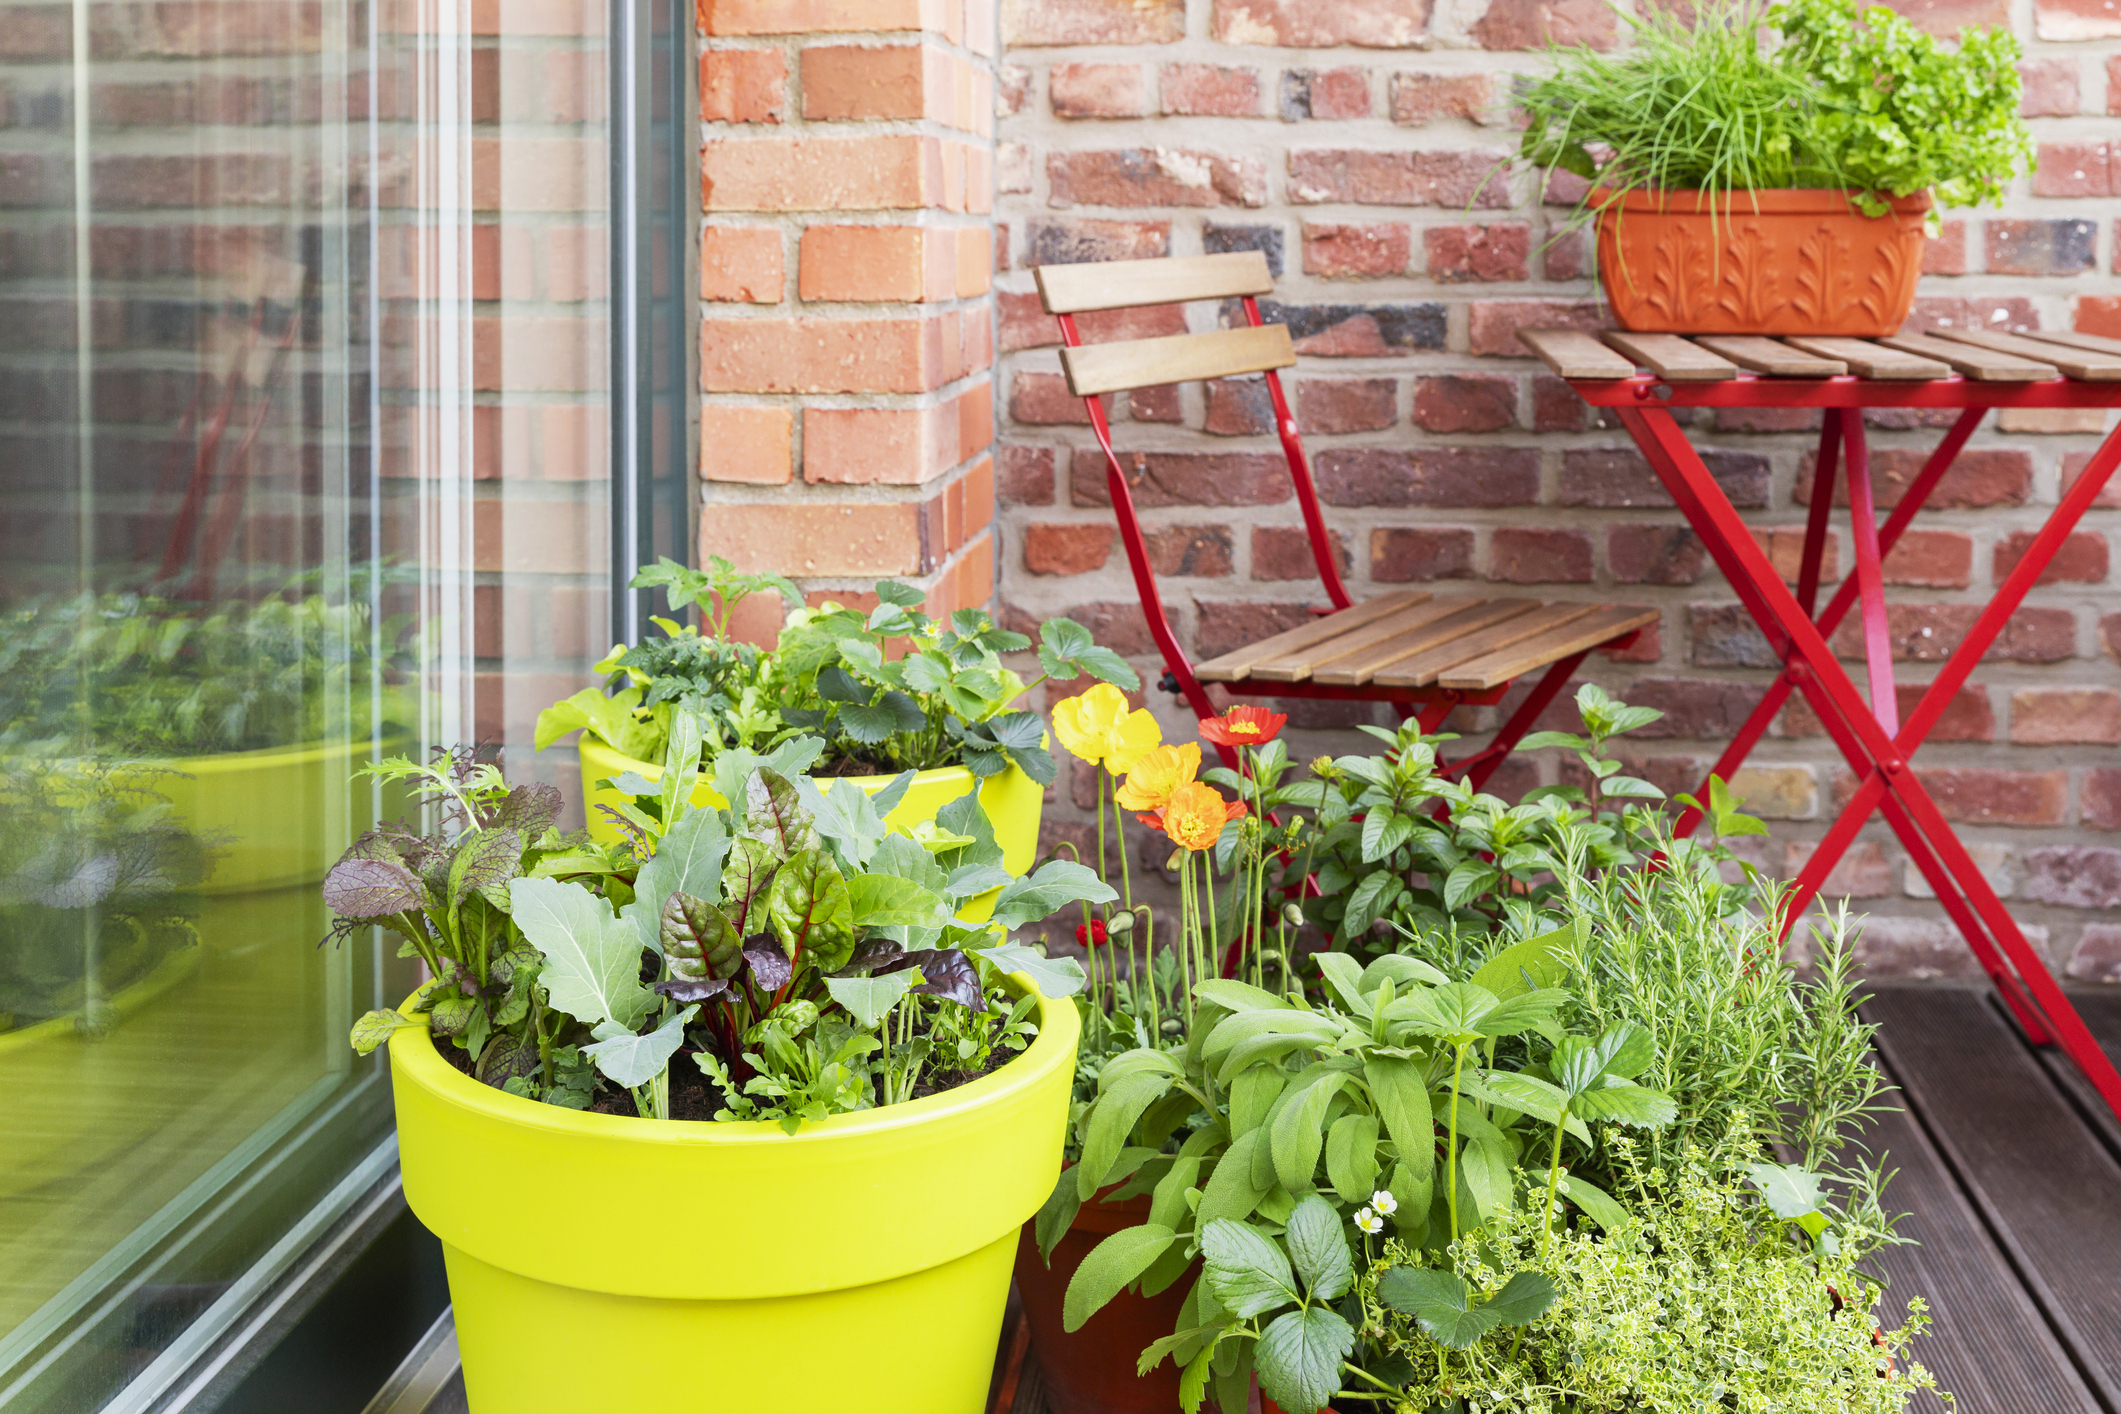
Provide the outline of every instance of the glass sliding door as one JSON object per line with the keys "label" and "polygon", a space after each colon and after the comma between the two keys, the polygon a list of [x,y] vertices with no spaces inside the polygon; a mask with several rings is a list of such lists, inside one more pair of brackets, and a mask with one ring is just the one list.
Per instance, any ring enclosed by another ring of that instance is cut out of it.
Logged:
{"label": "glass sliding door", "polygon": [[328,867],[363,832],[409,807],[359,771],[375,759],[473,742],[517,775],[570,783],[572,762],[531,757],[530,724],[540,703],[588,682],[612,616],[604,4],[243,0],[190,4],[0,0],[0,1406],[30,1410],[144,1409],[174,1397],[200,1353],[320,1225],[391,1170],[388,1070],[347,1048],[350,1019],[405,995],[419,975],[371,934],[328,942],[319,886]]}

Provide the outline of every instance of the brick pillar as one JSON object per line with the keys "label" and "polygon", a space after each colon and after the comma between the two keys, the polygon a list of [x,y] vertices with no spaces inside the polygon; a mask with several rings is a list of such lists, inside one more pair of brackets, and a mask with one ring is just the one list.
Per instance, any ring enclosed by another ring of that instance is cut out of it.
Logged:
{"label": "brick pillar", "polygon": [[994,587],[991,236],[996,38],[991,0],[699,0],[702,122],[702,553],[794,576],[816,595],[864,588],[881,575],[927,584],[935,611],[988,602]]}

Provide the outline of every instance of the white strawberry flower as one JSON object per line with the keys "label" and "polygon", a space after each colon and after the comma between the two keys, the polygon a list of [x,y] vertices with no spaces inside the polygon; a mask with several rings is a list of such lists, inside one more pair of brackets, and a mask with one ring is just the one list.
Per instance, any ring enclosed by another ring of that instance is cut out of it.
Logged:
{"label": "white strawberry flower", "polygon": [[1378,1190],[1373,1192],[1370,1204],[1379,1214],[1390,1216],[1396,1213],[1398,1204],[1395,1196],[1389,1190]]}
{"label": "white strawberry flower", "polygon": [[1375,1235],[1382,1231],[1384,1221],[1371,1207],[1364,1207],[1355,1215],[1354,1222],[1359,1229],[1366,1234]]}

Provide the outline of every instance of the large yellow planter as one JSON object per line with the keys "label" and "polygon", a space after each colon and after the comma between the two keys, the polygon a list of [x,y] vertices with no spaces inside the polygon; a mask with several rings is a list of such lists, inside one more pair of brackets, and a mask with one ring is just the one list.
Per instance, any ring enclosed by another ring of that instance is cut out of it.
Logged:
{"label": "large yellow planter", "polygon": [[[1030,873],[1036,858],[1044,789],[1013,765],[980,784],[980,799],[990,819],[1007,868],[1016,875]],[[614,843],[621,835],[598,805],[625,803],[630,797],[596,784],[631,770],[649,781],[659,780],[663,769],[624,755],[585,731],[579,739],[581,779],[589,830],[593,838]],[[919,772],[898,805],[886,816],[886,824],[903,830],[933,819],[943,806],[973,790],[977,778],[964,766],[950,766]],[[711,773],[702,772],[692,797],[694,805],[719,808],[728,804],[711,784]],[[872,795],[884,789],[896,777],[881,775],[848,778]]]}
{"label": "large yellow planter", "polygon": [[582,1414],[605,1409],[695,1414],[979,1414],[985,1405],[1019,1227],[1042,1205],[1059,1174],[1079,1026],[1073,1002],[1043,1001],[1037,1038],[1022,1056],[974,1083],[923,1100],[807,1124],[793,1137],[773,1123],[663,1122],[561,1110],[475,1083],[440,1058],[424,1028],[402,1028],[389,1042],[405,1194],[415,1214],[443,1241],[467,1393],[473,1414]]}

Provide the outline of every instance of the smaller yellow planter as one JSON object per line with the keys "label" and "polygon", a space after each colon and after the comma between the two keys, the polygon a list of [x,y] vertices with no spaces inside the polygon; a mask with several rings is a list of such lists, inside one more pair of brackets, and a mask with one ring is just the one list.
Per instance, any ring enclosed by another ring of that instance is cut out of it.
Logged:
{"label": "smaller yellow planter", "polygon": [[609,1410],[748,1414],[980,1414],[986,1399],[1018,1234],[1058,1179],[1080,1023],[1072,1000],[1042,1001],[1034,1044],[1000,1070],[945,1094],[805,1125],[791,1137],[776,1124],[663,1121],[575,1112],[510,1095],[466,1077],[438,1055],[425,1028],[401,1028],[389,1042],[406,1201],[444,1245],[468,1399],[474,1414],[579,1414]]}
{"label": "smaller yellow planter", "polygon": [[[147,786],[169,800],[174,818],[217,850],[214,867],[201,891],[209,895],[270,889],[319,882],[346,844],[370,825],[370,786],[351,777],[375,755],[366,739],[157,761]],[[386,742],[383,755],[399,749]]]}
{"label": "smaller yellow planter", "polygon": [[[979,784],[980,800],[991,822],[1008,871],[1018,876],[1030,873],[1036,861],[1044,789],[1014,765]],[[662,768],[621,754],[585,731],[579,739],[581,780],[589,833],[599,841],[616,842],[621,834],[599,805],[624,803],[630,798],[596,783],[631,771],[652,782],[660,779]],[[885,817],[887,825],[903,830],[934,819],[941,807],[973,790],[977,778],[964,766],[950,766],[919,772],[898,805]],[[711,784],[711,773],[702,772],[691,799],[694,805],[720,809],[728,804]],[[882,775],[847,778],[872,795],[884,789],[896,777]],[[970,922],[982,920],[992,908],[991,900],[962,910]]]}

